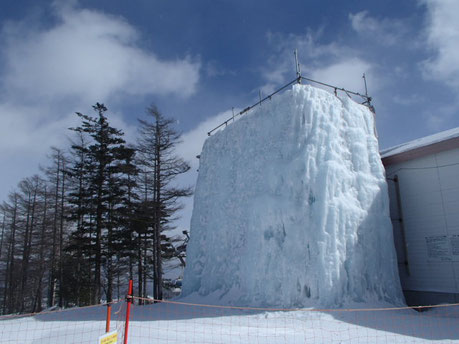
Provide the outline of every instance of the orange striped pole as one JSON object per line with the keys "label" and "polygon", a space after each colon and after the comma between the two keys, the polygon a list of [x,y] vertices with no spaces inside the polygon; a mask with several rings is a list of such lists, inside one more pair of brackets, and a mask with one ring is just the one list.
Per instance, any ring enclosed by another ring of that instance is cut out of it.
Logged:
{"label": "orange striped pole", "polygon": [[111,303],[107,304],[107,308],[106,325],[106,333],[110,332],[110,328],[111,314],[111,304],[109,304]]}

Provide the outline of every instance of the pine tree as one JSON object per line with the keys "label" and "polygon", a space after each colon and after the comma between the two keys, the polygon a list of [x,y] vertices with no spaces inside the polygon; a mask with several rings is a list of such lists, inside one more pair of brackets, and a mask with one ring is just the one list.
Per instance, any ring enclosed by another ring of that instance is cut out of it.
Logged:
{"label": "pine tree", "polygon": [[52,148],[49,165],[42,169],[42,176],[36,175],[22,180],[6,202],[0,203],[0,301],[1,313],[24,312],[40,312],[45,305],[63,307],[98,303],[105,296],[107,302],[120,295],[120,286],[126,283],[124,276],[131,278],[137,276],[140,296],[147,296],[147,284],[153,276],[154,298],[163,299],[163,286],[168,286],[162,279],[166,267],[183,266],[186,241],[182,237],[169,235],[177,211],[181,208],[179,199],[191,195],[191,189],[175,187],[175,177],[189,170],[189,165],[174,154],[174,149],[181,136],[173,128],[174,121],[164,118],[154,106],[148,109],[149,121],[140,121],[140,138],[137,147],[128,147],[123,138],[123,132],[110,126],[106,115],[107,109],[103,104],[98,103],[93,107],[98,116],[93,117],[77,113],[81,121],[81,126],[72,129],[77,135],[68,153],[58,148]]}
{"label": "pine tree", "polygon": [[82,121],[81,127],[72,129],[78,133],[89,135],[93,141],[85,148],[74,147],[76,152],[87,154],[86,167],[85,173],[88,180],[87,194],[89,203],[88,212],[88,217],[92,219],[90,229],[93,233],[90,244],[93,248],[94,254],[94,295],[92,295],[92,303],[97,303],[101,299],[102,289],[102,268],[104,268],[105,276],[104,284],[107,301],[111,302],[113,293],[112,291],[114,274],[113,260],[116,237],[115,231],[122,230],[118,223],[119,217],[119,209],[123,201],[126,182],[124,177],[125,161],[131,160],[135,151],[126,147],[122,131],[110,126],[106,114],[107,108],[102,104],[97,103],[93,108],[99,117],[94,118],[77,112]]}
{"label": "pine tree", "polygon": [[49,211],[50,216],[52,213],[52,233],[51,242],[52,248],[49,263],[48,293],[47,299],[48,307],[54,306],[56,302],[56,295],[59,307],[63,306],[62,292],[63,288],[62,260],[63,252],[64,229],[65,221],[65,217],[66,169],[67,160],[62,149],[52,147],[50,156],[51,162],[50,166],[44,168],[44,173],[46,174],[51,193],[49,203],[52,207]]}
{"label": "pine tree", "polygon": [[19,299],[21,300],[20,311],[21,313],[30,308],[32,301],[30,289],[31,284],[30,281],[30,271],[36,268],[35,262],[33,258],[34,253],[32,244],[36,243],[32,240],[36,235],[38,211],[38,195],[40,191],[41,181],[38,175],[36,175],[31,178],[27,178],[19,183],[20,195],[20,208],[25,218],[25,222],[22,227],[22,252],[21,275],[21,283],[19,287]]}
{"label": "pine tree", "polygon": [[4,256],[5,262],[3,294],[2,314],[6,314],[18,311],[17,303],[18,298],[15,286],[19,284],[19,279],[17,266],[19,262],[17,255],[18,242],[17,237],[17,233],[19,225],[18,209],[19,205],[19,195],[17,192],[9,193],[8,202],[4,202],[2,208],[7,219],[8,232],[5,239],[7,248],[6,256]]}
{"label": "pine tree", "polygon": [[42,309],[44,285],[44,281],[46,273],[46,259],[49,254],[48,243],[49,242],[48,235],[49,237],[48,230],[50,221],[48,215],[49,200],[48,187],[45,181],[40,177],[39,184],[40,182],[39,197],[39,206],[40,218],[37,220],[39,228],[39,234],[36,241],[37,251],[36,255],[37,255],[36,282],[31,296],[33,299],[32,312],[40,312]]}
{"label": "pine tree", "polygon": [[94,264],[94,243],[93,236],[94,230],[93,215],[95,212],[92,206],[91,181],[93,178],[93,170],[94,166],[89,149],[89,139],[85,135],[81,128],[76,128],[76,140],[72,142],[70,152],[70,160],[66,171],[69,179],[69,184],[67,198],[69,205],[69,209],[68,220],[73,222],[74,228],[70,236],[65,249],[66,254],[65,269],[67,282],[65,293],[67,300],[72,303],[78,305],[90,305],[93,298],[92,284]]}
{"label": "pine tree", "polygon": [[151,121],[139,120],[140,126],[140,135],[137,147],[139,159],[139,167],[145,175],[144,192],[144,197],[141,207],[141,212],[146,219],[143,224],[144,238],[151,237],[153,249],[152,254],[154,285],[154,298],[159,300],[163,299],[163,278],[164,264],[163,259],[171,257],[168,250],[171,241],[167,232],[174,228],[171,224],[176,213],[182,206],[179,202],[180,198],[192,195],[191,188],[185,188],[174,186],[174,181],[177,176],[187,172],[190,168],[189,164],[175,154],[174,148],[180,141],[180,134],[173,127],[174,121],[163,116],[156,107],[153,106],[147,109],[147,114],[151,117]]}

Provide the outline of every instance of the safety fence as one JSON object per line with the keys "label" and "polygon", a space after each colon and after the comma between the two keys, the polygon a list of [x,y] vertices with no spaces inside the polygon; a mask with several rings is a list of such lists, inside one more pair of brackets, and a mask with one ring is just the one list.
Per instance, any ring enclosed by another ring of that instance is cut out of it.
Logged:
{"label": "safety fence", "polygon": [[[117,331],[119,338],[123,338],[126,313],[126,302],[122,300],[113,303],[51,311],[46,311],[35,314],[10,315],[0,316],[0,343],[48,343],[86,343],[97,344],[100,336],[107,332]],[[122,343],[119,339],[117,343]]]}
{"label": "safety fence", "polygon": [[132,314],[129,332],[129,343],[280,343],[414,343],[433,342],[450,343],[459,342],[459,304],[417,307],[392,307],[341,309],[286,309],[220,306],[171,301],[158,301],[133,297],[147,302],[156,302],[155,304],[136,306]]}
{"label": "safety fence", "polygon": [[0,343],[116,343],[102,340],[101,336],[106,332],[117,332],[117,343],[278,343],[459,343],[459,304],[413,307],[394,307],[362,308],[362,304],[356,304],[356,308],[336,309],[291,309],[221,306],[199,303],[158,300],[137,297],[128,292],[126,299],[108,304],[29,315],[0,316]]}

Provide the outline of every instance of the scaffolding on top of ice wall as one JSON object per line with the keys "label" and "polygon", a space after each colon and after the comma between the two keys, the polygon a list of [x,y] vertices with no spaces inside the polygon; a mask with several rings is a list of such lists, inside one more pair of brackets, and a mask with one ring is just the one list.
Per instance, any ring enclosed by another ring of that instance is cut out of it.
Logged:
{"label": "scaffolding on top of ice wall", "polygon": [[296,84],[300,84],[304,81],[322,86],[333,90],[336,97],[338,95],[338,91],[343,92],[349,97],[352,98],[352,96],[360,97],[364,101],[360,104],[367,106],[373,113],[375,113],[375,109],[371,103],[372,97],[368,96],[367,91],[367,86],[365,72],[362,76],[364,80],[365,88],[365,95],[339,87],[319,81],[308,78],[301,75],[301,70],[300,65],[298,61],[297,53],[295,50],[296,72],[297,77],[293,80],[276,90],[267,96],[262,98],[260,92],[260,98],[257,102],[252,105],[245,108],[236,114],[233,113],[232,117],[229,118],[223,122],[219,125],[208,132],[208,136],[209,136],[220,128],[225,127],[232,121],[234,121],[236,117],[241,116],[257,106],[261,105],[264,101],[270,100],[275,95],[281,92],[290,86]]}

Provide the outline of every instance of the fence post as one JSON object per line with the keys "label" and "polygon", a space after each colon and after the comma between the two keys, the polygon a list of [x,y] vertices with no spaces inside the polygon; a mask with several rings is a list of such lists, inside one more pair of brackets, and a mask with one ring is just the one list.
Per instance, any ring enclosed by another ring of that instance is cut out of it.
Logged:
{"label": "fence post", "polygon": [[129,327],[130,311],[131,306],[132,302],[133,290],[133,279],[129,280],[129,288],[127,298],[126,296],[127,306],[126,314],[125,327],[124,340],[124,344],[127,344],[128,342],[128,331]]}
{"label": "fence post", "polygon": [[106,333],[110,332],[110,328],[111,314],[111,304],[109,303],[107,304],[107,308],[106,325]]}

